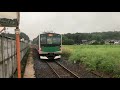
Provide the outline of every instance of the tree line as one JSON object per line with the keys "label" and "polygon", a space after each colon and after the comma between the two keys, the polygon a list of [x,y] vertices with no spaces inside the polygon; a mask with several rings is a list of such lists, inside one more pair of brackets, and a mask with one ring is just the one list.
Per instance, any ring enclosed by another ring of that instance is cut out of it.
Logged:
{"label": "tree line", "polygon": [[[83,42],[88,42],[95,41],[91,43],[86,43],[89,44],[105,44],[105,41],[118,40],[120,40],[120,31],[109,31],[107,32],[100,32],[86,33],[77,33],[79,32],[75,33],[72,33],[62,34],[62,44],[65,45],[81,44],[85,43]],[[37,37],[33,39],[33,44],[38,44],[38,35]]]}
{"label": "tree line", "polygon": [[104,44],[106,40],[107,41],[116,40],[120,40],[120,31],[110,31],[106,32],[100,32],[86,33],[77,33],[79,32],[75,33],[69,33],[61,35],[63,36],[63,45],[68,45],[79,44],[83,44],[85,40],[86,41],[89,42],[93,40],[96,42],[92,43],[93,44]]}

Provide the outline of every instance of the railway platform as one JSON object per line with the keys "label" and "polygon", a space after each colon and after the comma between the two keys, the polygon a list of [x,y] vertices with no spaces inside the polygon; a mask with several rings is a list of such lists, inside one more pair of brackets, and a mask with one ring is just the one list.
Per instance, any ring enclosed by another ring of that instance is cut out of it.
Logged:
{"label": "railway platform", "polygon": [[30,50],[30,51],[27,62],[24,74],[23,78],[35,78],[35,74],[34,76],[35,72],[33,66],[34,66],[32,52],[32,50]]}

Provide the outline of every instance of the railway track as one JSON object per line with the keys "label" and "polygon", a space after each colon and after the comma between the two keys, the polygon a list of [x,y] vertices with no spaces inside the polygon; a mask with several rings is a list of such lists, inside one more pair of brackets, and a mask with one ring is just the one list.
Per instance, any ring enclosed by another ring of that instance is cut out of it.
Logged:
{"label": "railway track", "polygon": [[99,77],[100,78],[113,78],[111,76],[105,75],[100,74],[93,71],[91,71],[91,73]]}
{"label": "railway track", "polygon": [[57,61],[53,62],[47,62],[46,60],[46,62],[48,65],[52,70],[58,78],[81,78],[78,76],[67,68],[58,62]]}
{"label": "railway track", "polygon": [[[87,71],[87,70],[85,70],[85,68],[79,66],[80,67],[78,71],[75,70],[75,68],[72,68],[70,67],[71,65],[68,65],[68,63],[66,64],[64,61],[65,67],[70,68],[71,71],[73,72],[76,73],[77,76],[80,76],[80,78],[86,78],[86,77],[88,75],[88,76],[92,76],[92,79],[94,76],[95,78],[109,78],[109,76],[104,75],[94,71]],[[83,74],[83,73],[86,73],[86,74]],[[77,70],[78,68],[76,68]],[[66,65],[67,65],[67,66]],[[84,71],[83,70],[84,70]],[[85,77],[84,77],[85,76]]]}

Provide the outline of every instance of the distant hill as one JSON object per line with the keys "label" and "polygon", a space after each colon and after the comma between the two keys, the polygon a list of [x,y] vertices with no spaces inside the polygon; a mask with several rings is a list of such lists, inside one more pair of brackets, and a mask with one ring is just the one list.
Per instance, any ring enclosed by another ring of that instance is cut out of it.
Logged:
{"label": "distant hill", "polygon": [[66,44],[64,45],[69,44],[66,42],[70,39],[73,43],[71,44],[81,44],[83,39],[84,40],[90,41],[95,40],[99,42],[103,41],[101,42],[108,40],[120,40],[120,31],[109,31],[107,32],[100,32],[86,33],[77,33],[79,32],[75,33],[71,33],[63,34],[63,44]]}

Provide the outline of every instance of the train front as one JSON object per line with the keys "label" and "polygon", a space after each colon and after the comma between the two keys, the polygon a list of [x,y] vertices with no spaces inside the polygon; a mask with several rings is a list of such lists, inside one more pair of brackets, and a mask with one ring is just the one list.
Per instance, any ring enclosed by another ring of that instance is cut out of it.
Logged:
{"label": "train front", "polygon": [[62,53],[61,49],[62,43],[62,36],[59,34],[51,33],[47,33],[45,34],[41,34],[39,38],[40,41],[39,46],[40,47],[39,50],[40,58],[43,59],[50,59],[48,60],[55,59],[60,59],[61,57],[61,53]]}

